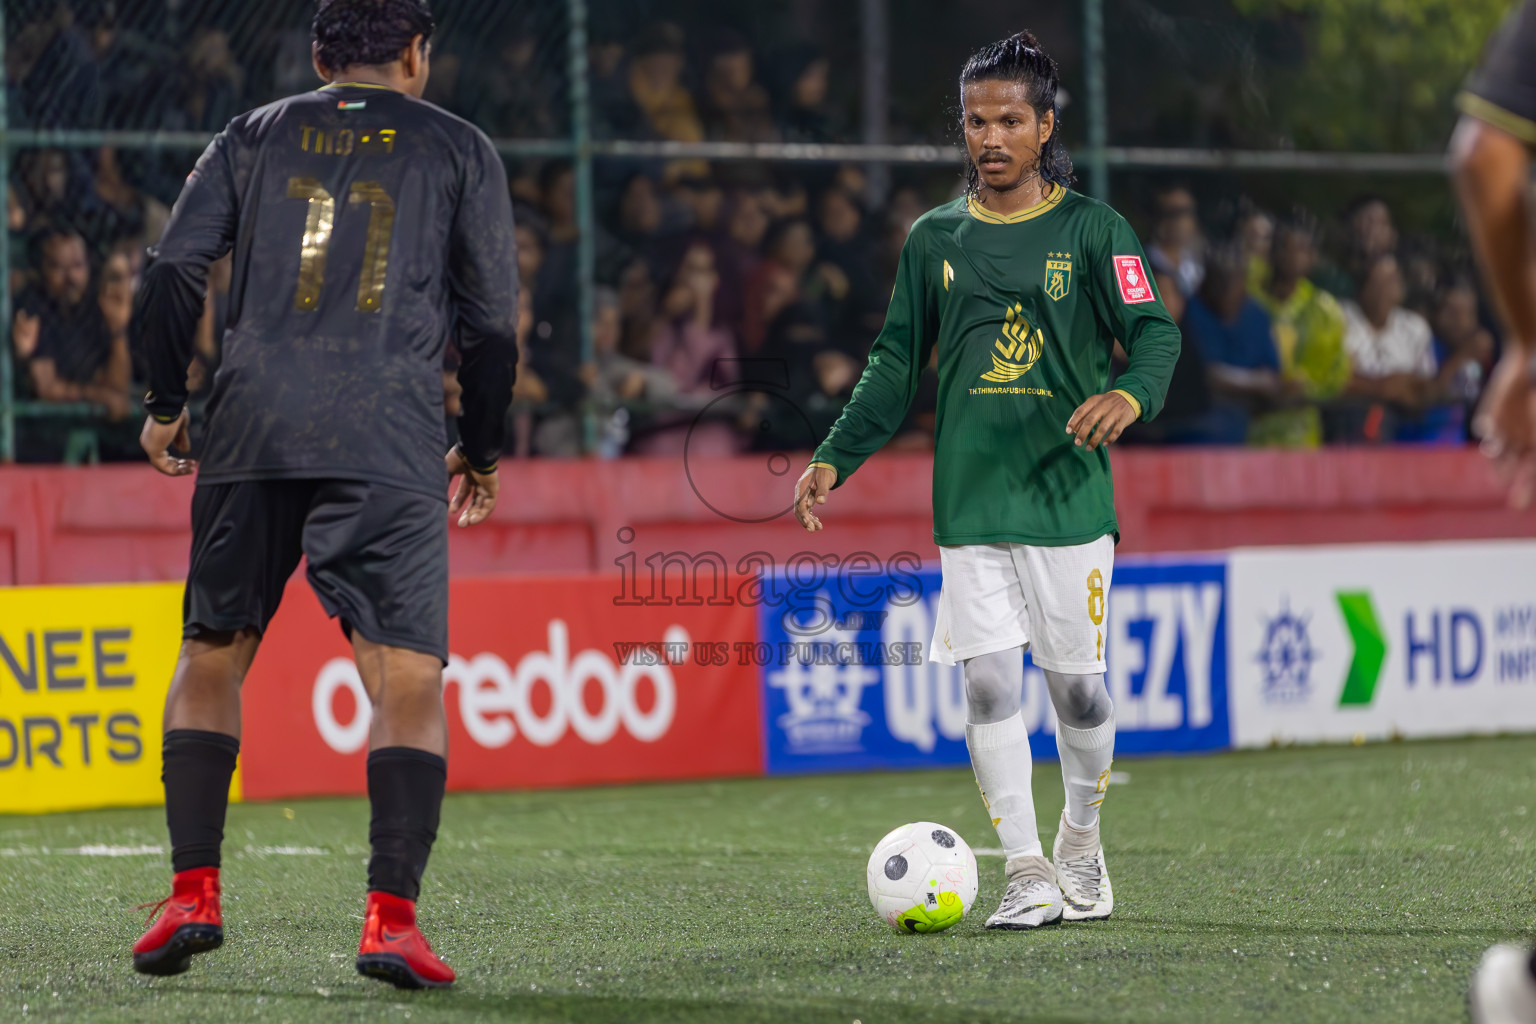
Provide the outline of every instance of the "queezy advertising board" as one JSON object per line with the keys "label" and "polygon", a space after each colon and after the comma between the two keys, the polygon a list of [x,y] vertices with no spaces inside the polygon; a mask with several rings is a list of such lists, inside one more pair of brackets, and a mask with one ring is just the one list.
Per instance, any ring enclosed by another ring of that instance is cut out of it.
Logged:
{"label": "queezy advertising board", "polygon": [[[779,579],[788,600],[759,608],[759,634],[768,657],[762,667],[766,770],[772,774],[969,763],[964,740],[966,701],[961,669],[927,660],[941,581],[937,567],[915,567],[909,572],[833,580],[810,592]],[[1105,626],[1107,681],[1117,709],[1117,750],[1131,754],[1223,749],[1230,744],[1227,686],[1226,566],[1221,558],[1121,559],[1114,565]],[[1056,757],[1055,721],[1042,676],[1025,655],[1024,713],[1034,757]]]}

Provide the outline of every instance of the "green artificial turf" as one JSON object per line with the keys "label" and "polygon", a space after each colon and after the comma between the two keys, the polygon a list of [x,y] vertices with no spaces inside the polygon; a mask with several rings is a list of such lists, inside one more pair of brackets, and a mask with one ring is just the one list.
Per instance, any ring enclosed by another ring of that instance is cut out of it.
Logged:
{"label": "green artificial turf", "polygon": [[[979,849],[997,846],[969,773],[954,771],[752,780],[449,798],[421,905],[423,930],[461,975],[450,992],[401,993],[352,972],[362,899],[367,806],[359,799],[232,807],[224,863],[226,943],[176,979],[146,979],[131,973],[128,953],[144,918],[133,905],[165,894],[168,871],[165,855],[81,856],[68,848],[164,844],[159,809],[0,818],[0,1020],[183,1021],[863,1021],[1443,1021],[1463,1019],[1466,980],[1487,944],[1526,932],[1532,921],[1535,738],[1271,751],[1116,763],[1131,778],[1109,792],[1103,832],[1118,905],[1113,920],[1020,933],[987,933],[981,925],[1002,894],[1002,859],[983,855],[981,896],[965,922],[938,936],[897,935],[875,917],[864,892],[867,851],[892,826],[925,818],[951,824]],[[1038,764],[1034,777],[1047,851],[1062,800],[1056,765]]]}

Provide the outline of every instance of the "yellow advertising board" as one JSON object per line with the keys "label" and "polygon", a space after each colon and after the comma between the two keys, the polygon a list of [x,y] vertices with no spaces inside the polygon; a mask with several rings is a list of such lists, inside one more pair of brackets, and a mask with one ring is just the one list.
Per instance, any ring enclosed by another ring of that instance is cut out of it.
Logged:
{"label": "yellow advertising board", "polygon": [[179,583],[64,587],[0,588],[0,812],[31,812],[158,804],[163,798],[160,779],[162,711],[180,645],[182,587]]}

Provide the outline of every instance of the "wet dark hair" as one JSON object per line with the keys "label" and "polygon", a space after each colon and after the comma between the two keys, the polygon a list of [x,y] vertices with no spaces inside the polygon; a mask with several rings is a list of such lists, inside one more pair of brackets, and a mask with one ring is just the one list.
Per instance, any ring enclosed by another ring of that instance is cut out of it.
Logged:
{"label": "wet dark hair", "polygon": [[[1039,119],[1048,111],[1054,110],[1059,86],[1059,74],[1056,62],[1042,50],[1032,33],[1024,31],[990,44],[973,53],[961,70],[959,81],[962,93],[966,85],[983,81],[1011,81],[1026,85],[1030,103]],[[1039,153],[1038,172],[1043,181],[1066,187],[1073,181],[1073,164],[1061,140],[1061,121],[1058,113],[1052,135]],[[980,191],[979,170],[967,155],[967,194],[974,196]]]}
{"label": "wet dark hair", "polygon": [[394,62],[415,36],[423,36],[423,48],[434,32],[435,22],[426,0],[320,0],[312,25],[313,40],[317,47],[319,63],[329,71],[338,72],[349,67],[385,65]]}

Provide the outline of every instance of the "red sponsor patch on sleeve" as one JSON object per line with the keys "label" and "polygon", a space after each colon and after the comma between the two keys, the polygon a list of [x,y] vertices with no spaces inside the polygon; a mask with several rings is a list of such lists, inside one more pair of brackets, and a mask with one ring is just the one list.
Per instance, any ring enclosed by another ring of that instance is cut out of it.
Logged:
{"label": "red sponsor patch on sleeve", "polygon": [[1112,257],[1121,298],[1125,304],[1134,304],[1153,301],[1155,296],[1151,283],[1143,267],[1141,257],[1134,255],[1120,255]]}

